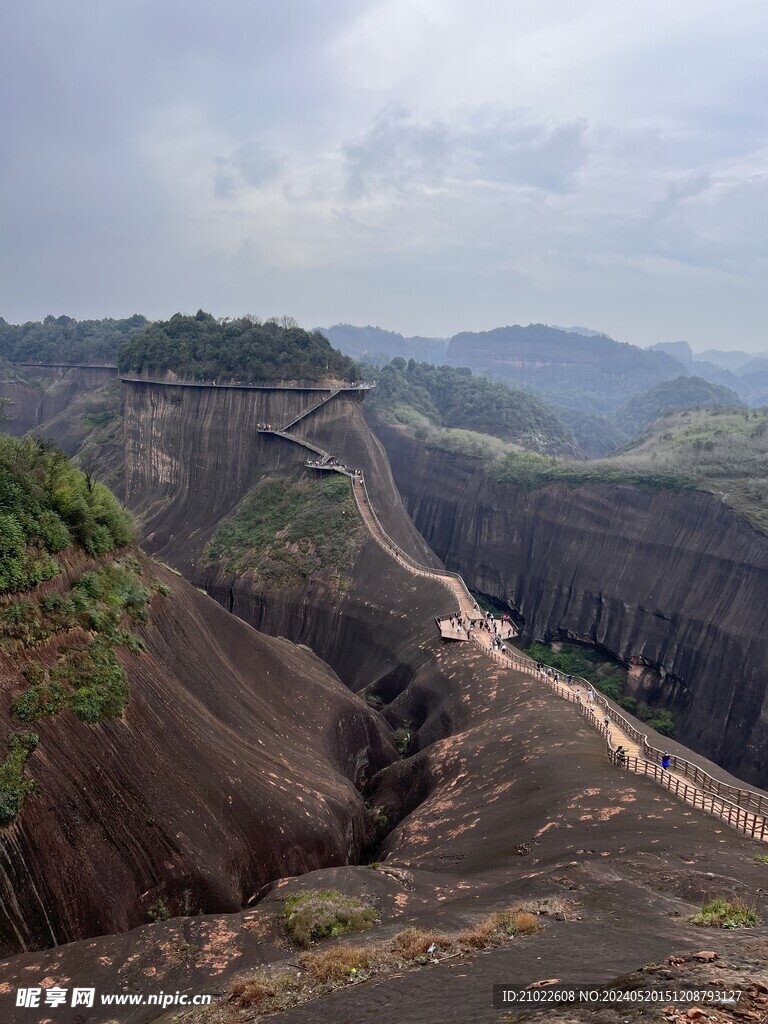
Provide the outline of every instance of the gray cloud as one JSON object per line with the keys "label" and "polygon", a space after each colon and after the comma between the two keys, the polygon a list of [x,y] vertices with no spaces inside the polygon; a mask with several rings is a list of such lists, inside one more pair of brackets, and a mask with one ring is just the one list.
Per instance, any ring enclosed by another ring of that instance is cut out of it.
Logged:
{"label": "gray cloud", "polygon": [[521,115],[476,113],[477,122],[448,124],[442,121],[418,123],[403,106],[383,111],[369,131],[359,140],[344,148],[348,177],[346,195],[351,201],[382,190],[408,191],[413,188],[435,187],[452,180],[517,186],[524,185],[551,191],[565,191],[582,162],[584,126],[576,123],[551,127],[528,123]]}
{"label": "gray cloud", "polygon": [[0,96],[0,315],[16,320],[62,312],[80,316],[144,312],[150,316],[206,306],[217,312],[292,313],[307,324],[356,319],[429,335],[514,321],[581,322],[640,343],[674,337],[747,347],[765,344],[764,276],[768,245],[762,226],[768,216],[768,74],[763,53],[768,11],[758,0],[744,0],[724,18],[716,0],[649,0],[642,8],[589,0],[582,4],[504,4],[496,0],[422,0],[289,0],[109,0],[28,0],[3,8],[0,59],[6,85]]}

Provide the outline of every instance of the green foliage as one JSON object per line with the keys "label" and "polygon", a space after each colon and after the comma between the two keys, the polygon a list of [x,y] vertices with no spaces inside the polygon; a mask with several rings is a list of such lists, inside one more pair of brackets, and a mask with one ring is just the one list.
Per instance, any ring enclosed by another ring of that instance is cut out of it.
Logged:
{"label": "green foliage", "polygon": [[603,418],[572,409],[558,409],[558,416],[569,426],[582,449],[590,456],[602,456],[628,443],[657,419],[675,411],[706,408],[727,409],[744,408],[737,393],[730,389],[695,376],[680,376],[672,380],[663,381],[647,391],[634,396],[620,408]]}
{"label": "green foliage", "polygon": [[677,412],[658,420],[647,435],[610,458],[594,463],[595,467],[613,467],[629,473],[664,473],[683,474],[700,490],[709,491],[762,532],[768,532],[768,409],[738,411],[714,408]]}
{"label": "green foliage", "polygon": [[106,409],[101,411],[89,414],[84,417],[83,422],[84,426],[89,430],[100,429],[108,425],[115,419],[116,415],[115,411],[110,409]]}
{"label": "green foliage", "polygon": [[21,439],[0,435],[0,593],[27,590],[57,574],[59,566],[52,556],[75,542],[91,555],[99,555],[135,540],[132,520],[112,494],[101,484],[89,485],[85,475],[70,464],[65,456],[48,442],[32,437]]}
{"label": "green foliage", "polygon": [[78,321],[68,316],[48,316],[41,322],[28,322],[22,325],[13,325],[0,318],[0,355],[12,362],[21,362],[107,364],[115,363],[119,348],[130,336],[142,328],[147,322],[143,316],[135,315],[129,318],[120,320],[111,319]]}
{"label": "green foliage", "polygon": [[262,322],[250,317],[220,321],[201,310],[194,316],[176,314],[167,321],[150,323],[120,349],[119,365],[122,372],[160,374],[171,371],[183,376],[220,381],[273,381],[290,380],[319,381],[324,379],[357,380],[359,374],[354,362],[333,348],[321,333],[304,331],[289,318]]}
{"label": "green foliage", "polygon": [[692,924],[700,926],[733,929],[745,927],[754,927],[762,923],[754,907],[749,905],[739,898],[731,901],[722,898],[715,898],[704,904],[698,914],[692,918]]}
{"label": "green foliage", "polygon": [[122,645],[134,654],[145,650],[144,642],[130,630],[123,628],[125,619],[130,623],[148,621],[150,591],[141,585],[133,566],[142,567],[134,558],[127,558],[84,574],[66,595],[48,594],[38,601],[28,599],[12,602],[0,611],[0,645],[30,649],[59,633],[71,631],[78,627],[92,634],[91,638],[60,649],[57,663],[49,669],[39,662],[28,663],[23,673],[31,687],[15,699],[10,710],[18,721],[31,722],[55,715],[68,706],[80,720],[91,723],[122,715],[128,702],[128,683],[114,649]]}
{"label": "green foliage", "polygon": [[[525,447],[545,452],[571,450],[574,446],[571,434],[545,402],[526,392],[514,390],[505,384],[474,376],[469,369],[432,365],[395,357],[390,364],[377,369],[367,366],[364,371],[376,381],[377,388],[366,400],[368,406],[382,421],[404,423],[418,429],[443,428],[435,438],[441,447],[480,457],[490,457],[504,449],[487,447],[491,437],[521,444]],[[482,450],[477,450],[478,437],[489,435],[484,438]]]}
{"label": "green foliage", "polygon": [[171,915],[170,909],[164,899],[160,898],[147,910],[148,917],[155,923],[164,921],[169,919]]}
{"label": "green foliage", "polygon": [[36,791],[36,783],[25,776],[25,765],[38,743],[38,735],[31,732],[19,732],[10,735],[8,742],[9,753],[4,761],[0,763],[0,827],[6,827],[12,823],[19,813],[26,798]]}
{"label": "green foliage", "polygon": [[624,695],[627,680],[626,671],[609,658],[599,652],[580,645],[564,643],[558,645],[558,651],[547,645],[537,641],[529,645],[526,652],[534,660],[553,667],[565,676],[569,674],[589,680],[595,688],[617,703],[629,713],[662,735],[671,737],[674,733],[674,718],[666,708],[655,708],[628,695]]}
{"label": "green foliage", "polygon": [[301,893],[287,897],[284,901],[284,919],[289,935],[300,945],[306,947],[313,941],[336,936],[348,931],[358,931],[370,928],[380,915],[376,909],[359,899],[332,890]]}
{"label": "green foliage", "polygon": [[222,524],[206,550],[208,561],[222,560],[227,571],[240,573],[250,569],[262,580],[283,585],[302,585],[319,572],[330,570],[339,581],[341,569],[348,560],[362,524],[347,477],[333,474],[318,484],[304,480],[296,483],[280,478],[262,479],[240,505],[233,517]]}
{"label": "green foliage", "polygon": [[170,586],[163,582],[157,582],[154,586],[154,590],[158,593],[165,597],[170,597],[172,592]]}
{"label": "green foliage", "polygon": [[98,635],[114,644],[134,646],[138,639],[130,637],[121,627],[124,612],[130,621],[142,623],[148,621],[150,591],[141,585],[128,560],[122,560],[84,574],[66,595],[48,593],[41,600],[21,599],[0,607],[0,645],[10,649],[34,647],[58,633],[70,631],[78,626]]}
{"label": "green foliage", "polygon": [[764,863],[768,864],[768,854],[757,854],[754,858],[756,862]]}
{"label": "green foliage", "polygon": [[696,486],[694,479],[683,471],[684,467],[669,470],[648,466],[633,468],[619,461],[603,460],[576,462],[556,459],[531,452],[513,452],[505,455],[489,467],[488,474],[496,482],[513,484],[526,490],[532,491],[555,484],[563,484],[569,487],[575,487],[588,483],[629,484],[651,490],[682,491]]}
{"label": "green foliage", "polygon": [[393,743],[401,756],[405,756],[411,739],[410,724],[405,722],[405,725],[395,730],[393,734]]}

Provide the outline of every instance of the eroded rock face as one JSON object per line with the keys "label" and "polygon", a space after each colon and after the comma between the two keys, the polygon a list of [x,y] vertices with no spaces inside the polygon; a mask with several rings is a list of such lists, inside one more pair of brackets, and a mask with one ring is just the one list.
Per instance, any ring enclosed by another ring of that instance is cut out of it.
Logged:
{"label": "eroded rock face", "polygon": [[[27,800],[16,823],[0,833],[0,951],[10,953],[132,928],[147,921],[152,906],[161,898],[171,914],[236,910],[270,881],[323,866],[355,862],[370,839],[371,826],[359,787],[397,757],[384,723],[317,658],[287,642],[259,634],[179,578],[145,560],[143,582],[149,587],[157,577],[171,589],[170,596],[153,596],[150,624],[136,628],[148,647],[145,653],[118,652],[130,683],[130,701],[124,718],[87,725],[68,712],[34,723],[41,740],[26,769],[40,786],[40,794]],[[0,653],[0,736],[17,727],[9,712],[12,699],[27,687],[17,658]],[[90,566],[86,562],[69,568],[62,582],[70,581]]]}
{"label": "eroded rock face", "polygon": [[362,393],[343,392],[321,405],[326,393],[298,389],[250,390],[222,387],[200,388],[131,382],[124,384],[126,488],[126,502],[143,526],[142,541],[147,549],[189,571],[218,524],[262,477],[269,475],[295,478],[305,473],[304,464],[313,454],[301,445],[257,431],[259,422],[282,428],[313,406],[320,407],[291,431],[298,437],[305,437],[351,466],[365,470],[374,504],[391,536],[411,555],[430,564],[439,564],[405,513],[382,446],[367,427],[362,414]]}
{"label": "eroded rock face", "polygon": [[460,571],[472,588],[519,608],[531,637],[574,637],[600,646],[627,663],[639,664],[643,671],[631,674],[640,696],[668,706],[675,716],[677,738],[756,786],[768,783],[768,634],[765,628],[765,610],[768,605],[768,540],[708,493],[649,492],[631,486],[585,485],[575,488],[559,485],[532,492],[488,480],[479,462],[428,450],[399,430],[376,426],[388,452],[397,484],[416,525],[448,567]]}

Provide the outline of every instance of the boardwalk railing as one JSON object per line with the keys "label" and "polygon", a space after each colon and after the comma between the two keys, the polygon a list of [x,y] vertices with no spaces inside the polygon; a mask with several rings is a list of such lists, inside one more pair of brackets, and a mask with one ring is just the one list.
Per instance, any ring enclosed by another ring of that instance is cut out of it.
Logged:
{"label": "boardwalk railing", "polygon": [[314,392],[343,391],[368,391],[373,389],[377,386],[372,383],[347,383],[339,385],[321,385],[316,382],[286,381],[282,382],[236,381],[219,382],[218,380],[193,378],[173,380],[162,380],[137,377],[120,376],[121,381],[126,383],[225,389],[280,391],[310,391]]}
{"label": "boardwalk railing", "polygon": [[[662,753],[649,743],[647,737],[606,701],[604,697],[583,677],[574,678],[574,682],[587,688],[592,694],[592,699],[583,701],[570,688],[539,670],[536,662],[518,652],[503,654],[483,648],[498,663],[509,665],[542,679],[560,696],[577,706],[583,715],[606,740],[609,758],[616,766],[653,779],[680,799],[719,818],[738,831],[760,841],[768,840],[768,798],[754,791],[737,788],[715,779],[698,766],[676,756],[670,758],[670,772],[660,767]],[[628,736],[640,745],[646,757],[627,756],[619,757],[611,741],[610,730],[603,721],[606,717],[613,722]],[[670,773],[676,771],[688,777],[696,785],[688,785]]]}
{"label": "boardwalk railing", "polygon": [[[431,568],[415,560],[400,548],[387,533],[381,523],[371,503],[366,484],[364,475],[361,471],[358,477],[361,483],[368,509],[383,542],[383,546],[389,546],[397,555],[400,560],[404,562],[416,573],[432,577],[445,585],[455,595],[455,588],[449,581],[459,585],[469,603],[474,606],[475,602],[463,578],[457,573],[448,570]],[[359,501],[357,490],[353,487],[359,507]]]}

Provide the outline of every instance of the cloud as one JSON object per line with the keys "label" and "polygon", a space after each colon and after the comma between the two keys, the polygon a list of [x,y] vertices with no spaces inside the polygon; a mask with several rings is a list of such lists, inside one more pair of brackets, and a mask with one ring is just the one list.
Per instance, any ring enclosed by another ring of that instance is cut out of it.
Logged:
{"label": "cloud", "polygon": [[402,193],[414,188],[436,188],[459,182],[469,187],[482,183],[513,186],[524,185],[551,191],[566,191],[582,160],[584,126],[576,124],[548,126],[529,123],[518,114],[476,111],[452,124],[443,121],[417,122],[403,106],[382,111],[371,129],[344,150],[348,176],[346,194],[351,201],[376,192],[391,190]]}
{"label": "cloud", "polygon": [[357,319],[429,335],[520,320],[586,323],[628,340],[653,342],[672,336],[751,347],[764,341],[768,142],[768,73],[763,54],[768,8],[747,0],[727,12],[714,0],[649,0],[642,5],[491,0],[291,0],[224,0],[215,6],[201,0],[27,1],[4,10],[0,57],[9,87],[0,94],[0,315],[19,320],[48,313],[165,315],[178,308],[294,314],[308,324]]}

